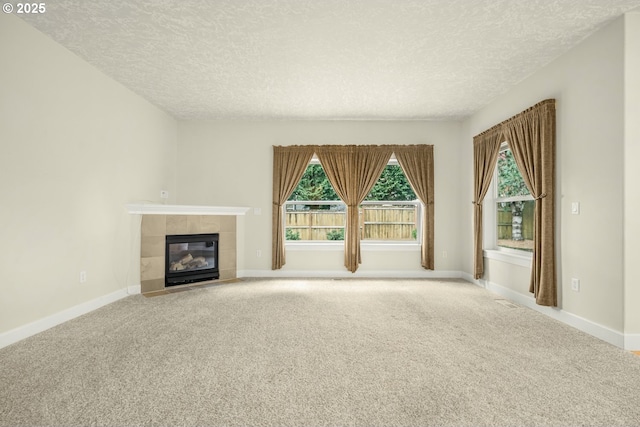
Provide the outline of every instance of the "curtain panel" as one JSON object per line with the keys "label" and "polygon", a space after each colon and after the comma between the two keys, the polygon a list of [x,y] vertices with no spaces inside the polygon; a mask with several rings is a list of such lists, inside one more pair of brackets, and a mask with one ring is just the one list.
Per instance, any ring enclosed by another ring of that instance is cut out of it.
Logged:
{"label": "curtain panel", "polygon": [[293,192],[301,179],[315,151],[315,146],[273,146],[273,194],[272,198],[273,202],[272,211],[272,270],[281,269],[286,262],[284,245],[285,241],[283,209],[283,205]]}
{"label": "curtain panel", "polygon": [[391,146],[350,145],[346,146],[336,146],[326,145],[316,147],[316,153],[325,172],[336,193],[347,206],[347,214],[345,230],[345,244],[344,265],[350,272],[355,272],[361,262],[359,211],[359,206],[380,177],[390,158],[393,150]]}
{"label": "curtain panel", "polygon": [[535,200],[534,221],[534,243],[530,289],[534,296],[538,305],[549,306],[557,306],[557,284],[555,254],[555,132],[556,125],[555,99],[547,99],[513,117],[474,137],[474,266],[474,273],[476,280],[483,275],[482,240],[482,203],[492,177],[501,141],[507,141],[527,187]]}
{"label": "curtain panel", "polygon": [[555,167],[555,100],[545,100],[506,122],[503,126],[505,135],[525,183],[535,201],[534,216],[534,243],[532,272],[530,290],[535,296],[537,304],[547,306],[557,306],[555,248],[555,209],[554,205]]}
{"label": "curtain panel", "polygon": [[502,132],[498,129],[492,129],[474,137],[474,198],[473,202],[474,208],[474,275],[475,279],[481,278],[484,272],[483,255],[483,220],[482,203],[490,186],[496,167],[500,146],[503,140]]}
{"label": "curtain panel", "polygon": [[422,229],[421,262],[422,267],[430,270],[434,270],[434,176],[433,145],[408,145],[404,146],[394,146],[393,150],[398,161],[413,190],[424,206],[422,217]]}

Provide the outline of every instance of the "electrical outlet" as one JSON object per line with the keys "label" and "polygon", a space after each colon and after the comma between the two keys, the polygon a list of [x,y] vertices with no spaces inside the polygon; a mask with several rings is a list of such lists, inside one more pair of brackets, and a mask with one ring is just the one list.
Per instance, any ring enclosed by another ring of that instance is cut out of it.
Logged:
{"label": "electrical outlet", "polygon": [[79,279],[80,283],[86,283],[87,279],[87,272],[85,271],[81,271],[79,275]]}
{"label": "electrical outlet", "polygon": [[256,250],[256,257],[260,258],[262,254],[261,250],[257,249],[259,250]]}
{"label": "electrical outlet", "polygon": [[580,290],[580,279],[574,278],[572,278],[571,281],[571,287],[573,291],[579,292]]}

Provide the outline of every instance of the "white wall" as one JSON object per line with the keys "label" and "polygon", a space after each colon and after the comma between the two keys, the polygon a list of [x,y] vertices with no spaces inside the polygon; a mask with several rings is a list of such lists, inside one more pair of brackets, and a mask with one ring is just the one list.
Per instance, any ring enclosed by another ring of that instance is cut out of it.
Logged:
{"label": "white wall", "polygon": [[[306,121],[274,122],[179,122],[178,186],[180,190],[179,202],[185,204],[244,206],[262,209],[262,215],[254,216],[252,208],[246,217],[240,219],[239,274],[270,275],[271,261],[272,145],[314,144],[433,144],[435,161],[435,245],[436,249],[435,268],[439,271],[459,271],[461,267],[459,225],[462,220],[457,192],[461,185],[458,156],[460,152],[461,126],[456,122],[339,121]],[[297,251],[287,250],[287,264],[278,274],[345,272],[342,251]],[[395,270],[397,274],[422,274],[427,272],[420,267],[420,255],[417,250],[406,252],[374,252],[363,250],[363,262],[356,275]],[[256,257],[256,250],[262,250],[262,257]],[[447,257],[442,256],[446,249]]]}
{"label": "white wall", "polygon": [[640,301],[640,271],[637,264],[640,258],[640,192],[637,187],[640,182],[640,27],[640,10],[625,15],[625,116],[624,197],[625,201],[624,212],[625,239],[624,246],[625,255],[624,259],[625,289],[625,333],[637,335],[635,342],[631,345],[635,348],[640,348],[640,312],[638,308]]}
{"label": "white wall", "polygon": [[[469,184],[464,191],[464,199],[472,200],[472,140],[473,136],[546,98],[555,98],[557,102],[557,153],[556,176],[558,274],[559,295],[562,310],[620,333],[624,330],[623,301],[623,227],[624,79],[624,20],[620,18],[597,32],[582,43],[495,100],[464,123],[464,182]],[[528,294],[529,269],[493,260],[485,260],[488,270],[484,277],[491,282],[520,294]],[[463,204],[465,212],[464,240],[472,241],[473,212],[470,204]],[[464,245],[463,269],[470,274],[473,270],[472,246]],[[571,215],[570,207],[573,201],[581,202],[581,215]],[[580,278],[581,292],[571,291],[571,277]]]}
{"label": "white wall", "polygon": [[[159,201],[159,189],[164,188],[175,193],[175,167],[177,124],[174,119],[123,87],[13,15],[0,14],[0,194],[2,198],[0,213],[0,333],[16,328],[139,283],[139,228],[138,219],[126,213],[124,206],[127,202],[142,200]],[[79,284],[80,270],[87,270],[87,283]]]}

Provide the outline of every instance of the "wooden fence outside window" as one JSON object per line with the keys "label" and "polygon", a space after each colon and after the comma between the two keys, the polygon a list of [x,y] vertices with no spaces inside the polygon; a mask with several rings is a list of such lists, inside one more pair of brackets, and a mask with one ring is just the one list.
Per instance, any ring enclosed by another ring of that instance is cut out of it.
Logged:
{"label": "wooden fence outside window", "polygon": [[[366,201],[359,208],[361,240],[400,241],[417,241],[420,213],[420,202],[416,201],[388,202],[380,201],[370,202]],[[285,205],[285,227],[288,240],[324,241],[329,240],[342,240],[344,235],[344,229],[346,208],[342,202],[302,201],[288,201]]]}

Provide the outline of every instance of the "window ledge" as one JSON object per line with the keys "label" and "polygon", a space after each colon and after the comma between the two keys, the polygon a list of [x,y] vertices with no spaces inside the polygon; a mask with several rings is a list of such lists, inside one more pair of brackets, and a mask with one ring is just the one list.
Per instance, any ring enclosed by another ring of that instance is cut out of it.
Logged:
{"label": "window ledge", "polygon": [[292,242],[288,241],[285,244],[285,249],[293,251],[336,251],[344,249],[344,241],[330,242],[312,242],[296,241]]}
{"label": "window ledge", "polygon": [[361,249],[365,251],[420,251],[421,247],[420,243],[414,242],[377,242],[375,243],[361,242]]}
{"label": "window ledge", "polygon": [[[344,251],[344,241],[320,242],[305,242],[299,241],[291,242],[287,241],[285,245],[286,250],[297,251]],[[421,246],[419,243],[391,242],[369,243],[361,242],[361,250],[366,251],[420,251]]]}
{"label": "window ledge", "polygon": [[532,253],[525,252],[519,251],[520,252],[515,252],[500,250],[491,249],[489,250],[483,250],[483,256],[486,258],[508,263],[524,267],[530,268],[532,264]]}

